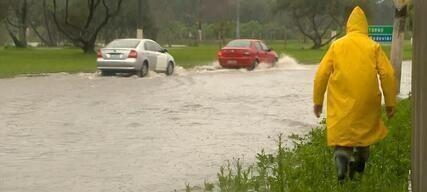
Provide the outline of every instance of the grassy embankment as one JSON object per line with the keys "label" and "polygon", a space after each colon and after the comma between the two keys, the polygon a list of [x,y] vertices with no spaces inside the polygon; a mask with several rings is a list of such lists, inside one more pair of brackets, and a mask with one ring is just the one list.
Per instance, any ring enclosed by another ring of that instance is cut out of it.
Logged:
{"label": "grassy embankment", "polygon": [[[287,148],[282,146],[282,142],[278,142],[277,151],[273,154],[268,154],[261,152],[257,155],[256,162],[250,166],[246,167],[242,167],[242,162],[236,160],[221,167],[218,173],[218,181],[214,183],[205,182],[204,191],[241,192],[251,191],[266,192],[319,192],[323,191],[332,192],[336,191],[343,192],[404,192],[408,191],[408,171],[410,167],[411,121],[410,122],[411,114],[410,99],[402,100],[398,105],[396,115],[392,120],[384,120],[390,131],[386,139],[377,144],[371,146],[371,154],[365,174],[354,181],[348,181],[343,185],[339,185],[337,181],[333,158],[333,149],[326,147],[325,127],[322,125],[303,137],[297,136],[290,137],[294,142],[294,148]],[[187,191],[192,191],[196,187],[191,187],[187,184]],[[278,141],[284,139],[279,137]]]}
{"label": "grassy embankment", "polygon": [[90,55],[84,54],[78,49],[60,48],[56,49],[32,48],[25,49],[9,48],[5,49],[0,47],[0,78],[11,77],[22,74],[35,74],[46,73],[67,72],[71,73],[84,72],[91,72],[95,71],[95,55]]}
{"label": "grassy embankment", "polygon": [[[26,49],[6,48],[0,47],[0,78],[11,77],[21,74],[34,74],[45,73],[66,72],[70,73],[85,72],[92,72],[96,71],[95,59],[95,55],[87,55],[82,53],[80,49],[64,48],[56,48],[52,49],[46,48],[30,48]],[[216,59],[216,54],[219,49],[219,45],[211,43],[209,44],[202,44],[197,47],[169,48],[170,53],[174,56],[177,63],[185,68],[191,68],[198,65],[205,65],[209,64]],[[290,41],[285,45],[282,41],[267,42],[277,53],[290,55],[296,59],[301,63],[309,64],[318,63],[325,52],[326,48],[315,50],[307,49],[311,45],[306,44],[302,44],[296,41]],[[412,50],[409,42],[407,42],[404,51],[404,59],[411,59]],[[384,45],[384,49],[389,53],[390,45]]]}

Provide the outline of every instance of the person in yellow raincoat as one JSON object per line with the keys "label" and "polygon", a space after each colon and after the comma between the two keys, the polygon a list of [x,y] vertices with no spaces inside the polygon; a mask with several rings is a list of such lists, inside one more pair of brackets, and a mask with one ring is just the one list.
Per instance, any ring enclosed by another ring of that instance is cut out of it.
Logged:
{"label": "person in yellow raincoat", "polygon": [[322,60],[318,68],[315,76],[313,93],[314,111],[315,115],[319,118],[322,111],[325,93],[327,89],[327,116],[326,120],[327,128],[327,145],[335,148],[334,154],[338,175],[338,179],[341,184],[345,180],[347,173],[352,180],[355,172],[363,173],[369,154],[369,146],[381,140],[386,137],[388,131],[381,119],[381,93],[379,83],[380,82],[385,101],[386,111],[389,118],[393,116],[396,103],[396,82],[393,69],[387,57],[379,44],[370,39],[368,35],[368,23],[365,15],[363,11],[360,7],[355,7],[350,16],[347,23],[347,31],[346,35],[332,43]]}

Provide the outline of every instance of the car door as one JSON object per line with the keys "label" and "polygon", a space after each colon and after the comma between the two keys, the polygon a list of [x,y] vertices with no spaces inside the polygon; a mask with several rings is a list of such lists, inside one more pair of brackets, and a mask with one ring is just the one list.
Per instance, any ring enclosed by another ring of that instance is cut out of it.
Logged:
{"label": "car door", "polygon": [[168,55],[162,51],[165,50],[157,43],[153,41],[152,43],[153,43],[155,54],[154,52],[156,59],[155,58],[156,62],[155,69],[157,71],[166,71],[167,66],[168,62]]}
{"label": "car door", "polygon": [[265,62],[271,63],[275,62],[276,58],[274,57],[276,57],[271,50],[265,43],[261,41],[260,44],[265,54]]}
{"label": "car door", "polygon": [[146,54],[150,63],[150,70],[159,71],[165,71],[167,67],[167,61],[168,57],[167,54],[160,52],[163,50],[161,46],[157,43],[151,40],[146,42],[146,46],[147,54]]}
{"label": "car door", "polygon": [[256,43],[255,41],[257,49],[260,62],[268,62],[268,55],[266,51],[262,46],[262,45],[258,40]]}
{"label": "car door", "polygon": [[156,61],[156,56],[154,52],[154,47],[151,41],[145,41],[144,46],[145,52],[143,53],[147,58],[149,64],[149,68],[150,70],[154,70],[155,69]]}
{"label": "car door", "polygon": [[262,48],[260,44],[256,41],[254,42],[253,43],[253,44],[255,48],[256,52],[256,56],[261,63],[262,61]]}

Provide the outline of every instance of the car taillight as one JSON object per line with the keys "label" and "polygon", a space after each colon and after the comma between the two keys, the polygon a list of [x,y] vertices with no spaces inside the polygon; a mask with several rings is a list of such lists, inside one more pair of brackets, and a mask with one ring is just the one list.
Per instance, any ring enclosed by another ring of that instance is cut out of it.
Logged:
{"label": "car taillight", "polygon": [[220,57],[222,56],[222,52],[220,51],[218,51],[217,56]]}
{"label": "car taillight", "polygon": [[131,50],[128,56],[128,58],[137,58],[138,55],[136,51],[135,50]]}
{"label": "car taillight", "polygon": [[98,50],[97,54],[97,58],[102,58],[103,57],[102,54],[101,50]]}

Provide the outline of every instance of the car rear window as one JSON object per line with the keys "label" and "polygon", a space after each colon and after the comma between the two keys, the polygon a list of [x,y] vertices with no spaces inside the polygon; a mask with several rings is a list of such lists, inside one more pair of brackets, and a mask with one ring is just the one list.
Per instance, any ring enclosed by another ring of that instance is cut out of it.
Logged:
{"label": "car rear window", "polygon": [[225,46],[230,47],[250,47],[251,42],[246,40],[235,40],[230,42]]}
{"label": "car rear window", "polygon": [[106,46],[106,48],[136,48],[140,42],[140,40],[115,40],[113,41]]}

